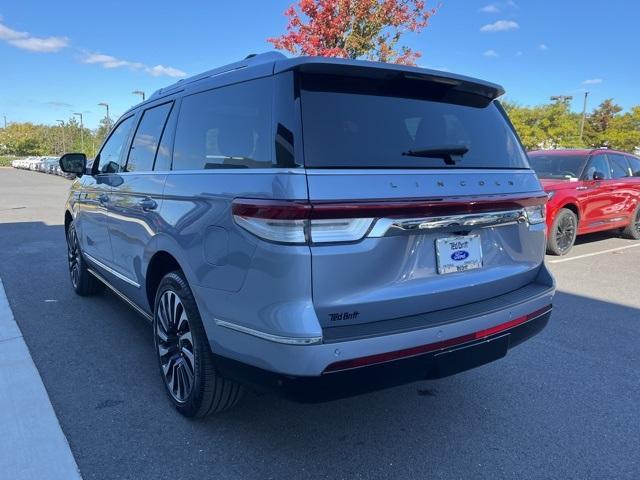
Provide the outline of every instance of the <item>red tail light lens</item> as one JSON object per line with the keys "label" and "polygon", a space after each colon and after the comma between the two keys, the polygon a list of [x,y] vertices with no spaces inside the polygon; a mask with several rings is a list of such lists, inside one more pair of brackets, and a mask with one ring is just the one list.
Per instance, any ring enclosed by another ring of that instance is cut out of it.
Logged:
{"label": "red tail light lens", "polygon": [[421,199],[381,200],[330,202],[289,201],[257,199],[235,199],[232,205],[232,212],[235,222],[244,229],[261,238],[272,241],[292,244],[350,242],[361,240],[368,232],[377,218],[404,218],[486,212],[510,209],[529,208],[544,205],[547,199],[546,194],[526,196],[518,195],[498,195],[482,197],[472,197]]}

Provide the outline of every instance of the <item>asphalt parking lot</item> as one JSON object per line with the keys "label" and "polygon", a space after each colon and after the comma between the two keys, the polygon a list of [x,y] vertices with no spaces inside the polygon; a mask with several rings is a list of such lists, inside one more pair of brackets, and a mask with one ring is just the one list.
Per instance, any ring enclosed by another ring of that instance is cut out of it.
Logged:
{"label": "asphalt parking lot", "polygon": [[265,394],[249,393],[234,411],[202,421],[190,421],[177,414],[166,399],[155,362],[150,326],[111,293],[84,299],[73,294],[68,279],[62,212],[69,184],[64,178],[0,167],[0,274],[11,306],[84,479],[365,478],[640,478],[640,244],[604,233],[582,238],[569,256],[547,258],[559,284],[554,314],[547,329],[497,362],[444,380],[430,381],[320,405],[299,405]]}

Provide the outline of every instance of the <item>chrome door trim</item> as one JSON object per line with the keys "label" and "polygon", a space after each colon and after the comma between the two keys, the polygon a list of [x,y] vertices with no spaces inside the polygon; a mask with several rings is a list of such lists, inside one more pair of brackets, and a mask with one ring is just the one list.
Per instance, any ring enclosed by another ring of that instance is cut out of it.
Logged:
{"label": "chrome door trim", "polygon": [[116,277],[137,288],[140,288],[140,284],[130,279],[124,275],[109,267],[105,265],[87,253],[83,253],[84,256],[94,264],[110,273]]}
{"label": "chrome door trim", "polygon": [[385,218],[378,219],[367,236],[371,238],[414,233],[426,231],[452,230],[470,228],[483,228],[508,225],[527,222],[526,212],[522,209],[504,211],[442,216],[403,219]]}
{"label": "chrome door trim", "polygon": [[151,322],[153,321],[153,317],[136,304],[111,284],[102,276],[98,273],[90,268],[86,270],[93,275],[99,280],[103,283],[119,297],[135,310],[139,314],[144,317],[147,321]]}
{"label": "chrome door trim", "polygon": [[310,345],[322,343],[322,337],[292,337],[276,335],[263,332],[247,327],[216,318],[214,318],[216,325],[250,335],[266,340],[278,343],[293,345]]}

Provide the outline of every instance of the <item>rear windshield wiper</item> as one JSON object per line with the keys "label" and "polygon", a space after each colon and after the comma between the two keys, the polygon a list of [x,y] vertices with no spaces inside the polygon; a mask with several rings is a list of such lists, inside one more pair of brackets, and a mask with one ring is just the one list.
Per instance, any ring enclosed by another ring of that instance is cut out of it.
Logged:
{"label": "rear windshield wiper", "polygon": [[410,156],[428,158],[440,158],[444,160],[445,164],[450,165],[455,165],[455,160],[451,157],[456,156],[462,156],[468,152],[468,147],[457,145],[444,145],[446,146],[432,147],[433,148],[415,149],[409,150],[402,153],[403,156]]}

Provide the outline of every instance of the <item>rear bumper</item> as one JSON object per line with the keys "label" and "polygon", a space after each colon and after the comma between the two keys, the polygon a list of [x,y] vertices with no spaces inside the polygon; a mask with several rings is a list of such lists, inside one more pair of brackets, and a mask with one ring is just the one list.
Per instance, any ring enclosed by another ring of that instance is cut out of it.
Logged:
{"label": "rear bumper", "polygon": [[[293,400],[310,403],[322,402],[355,395],[421,380],[445,377],[483,365],[504,357],[508,350],[540,332],[547,324],[551,315],[551,305],[547,305],[526,320],[510,328],[505,323],[505,328],[480,339],[457,343],[414,355],[361,367],[332,371],[328,368],[319,376],[301,376],[281,374],[255,367],[221,356],[216,357],[218,370],[222,375],[252,386],[273,391]],[[304,349],[310,347],[298,347]]]}
{"label": "rear bumper", "polygon": [[311,345],[278,343],[282,338],[261,338],[254,332],[244,332],[228,328],[214,321],[204,322],[209,325],[207,331],[213,353],[264,370],[291,377],[320,377],[330,366],[363,358],[419,348],[440,343],[445,347],[451,346],[447,342],[485,332],[506,325],[552,304],[555,287],[553,279],[543,264],[535,282],[507,294],[466,305],[422,316],[379,322],[384,324],[384,330],[378,331],[375,324],[358,327],[342,327],[321,331],[322,338],[313,332],[317,340]]}

